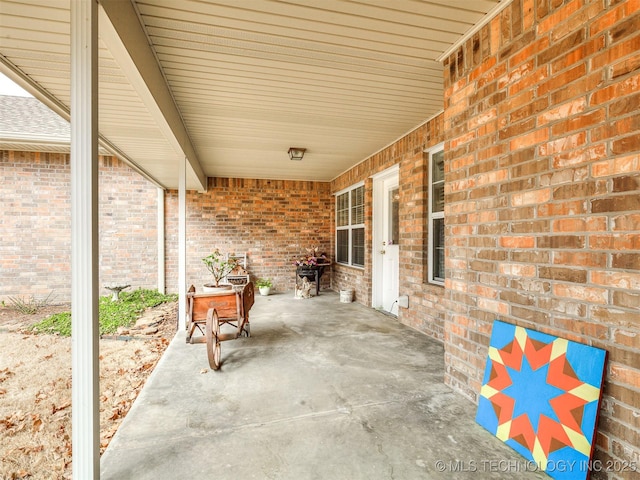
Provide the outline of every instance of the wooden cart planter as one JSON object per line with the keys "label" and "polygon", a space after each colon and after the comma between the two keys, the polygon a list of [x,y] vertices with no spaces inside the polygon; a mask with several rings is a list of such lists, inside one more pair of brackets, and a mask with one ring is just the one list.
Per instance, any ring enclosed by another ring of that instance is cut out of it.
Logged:
{"label": "wooden cart planter", "polygon": [[[207,343],[207,354],[210,367],[215,370],[220,369],[221,359],[221,349],[220,345],[221,341],[233,340],[243,335],[249,338],[250,334],[249,312],[254,303],[254,289],[253,284],[249,282],[242,289],[228,290],[216,293],[207,293],[197,294],[191,290],[187,295],[187,334],[186,339],[187,343]],[[222,324],[228,324],[236,328],[235,332],[221,333]],[[193,337],[197,330],[201,335]]]}

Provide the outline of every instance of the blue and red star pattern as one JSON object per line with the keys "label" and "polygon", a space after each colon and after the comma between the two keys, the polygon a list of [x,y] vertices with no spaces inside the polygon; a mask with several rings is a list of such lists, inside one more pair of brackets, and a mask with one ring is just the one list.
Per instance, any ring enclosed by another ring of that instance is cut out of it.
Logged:
{"label": "blue and red star pattern", "polygon": [[563,480],[588,479],[607,351],[495,320],[493,327],[476,419],[478,423],[554,478]]}

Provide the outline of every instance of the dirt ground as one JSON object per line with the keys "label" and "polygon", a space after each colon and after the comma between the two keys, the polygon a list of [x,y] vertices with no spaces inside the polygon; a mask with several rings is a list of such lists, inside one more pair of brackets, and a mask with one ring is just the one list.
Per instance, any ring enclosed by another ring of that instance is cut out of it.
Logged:
{"label": "dirt ground", "polygon": [[[22,314],[8,307],[0,307],[0,439],[0,480],[29,479],[71,479],[71,339],[52,335],[35,335],[26,333],[26,328],[51,314],[70,310],[69,305],[46,306],[33,315]],[[176,331],[177,302],[148,309],[138,323],[139,328],[121,332],[120,336],[100,340],[100,433],[101,453],[105,449]]]}

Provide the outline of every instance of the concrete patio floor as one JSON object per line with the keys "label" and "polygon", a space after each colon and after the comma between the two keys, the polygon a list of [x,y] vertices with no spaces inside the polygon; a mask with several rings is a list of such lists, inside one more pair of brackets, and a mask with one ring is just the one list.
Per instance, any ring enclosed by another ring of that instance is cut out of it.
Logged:
{"label": "concrete patio floor", "polygon": [[149,479],[347,479],[537,479],[550,478],[474,422],[476,406],[443,384],[443,345],[399,323],[396,319],[356,303],[340,303],[338,293],[323,291],[318,297],[296,301],[291,293],[258,297],[250,315],[252,337],[222,343],[222,370],[209,371],[205,344],[187,345],[182,331],[176,335],[100,461],[102,480]]}

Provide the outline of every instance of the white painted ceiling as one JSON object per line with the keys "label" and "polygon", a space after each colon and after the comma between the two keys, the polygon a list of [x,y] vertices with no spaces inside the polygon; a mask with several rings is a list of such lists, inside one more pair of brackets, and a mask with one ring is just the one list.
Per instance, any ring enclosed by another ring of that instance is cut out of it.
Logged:
{"label": "white painted ceiling", "polygon": [[[99,127],[104,143],[164,187],[177,188],[178,161],[186,154],[192,168],[187,187],[201,190],[204,175],[211,176],[329,181],[430,118],[443,109],[442,66],[437,59],[498,7],[498,0],[120,0],[101,0],[99,87]],[[64,116],[68,116],[70,97],[69,0],[0,0],[0,69]],[[286,151],[290,146],[307,148],[303,161],[290,161]],[[173,103],[174,118],[165,116],[166,108],[152,104],[162,95]],[[139,57],[160,67],[158,75],[144,73]],[[141,46],[141,57],[127,54]]]}

